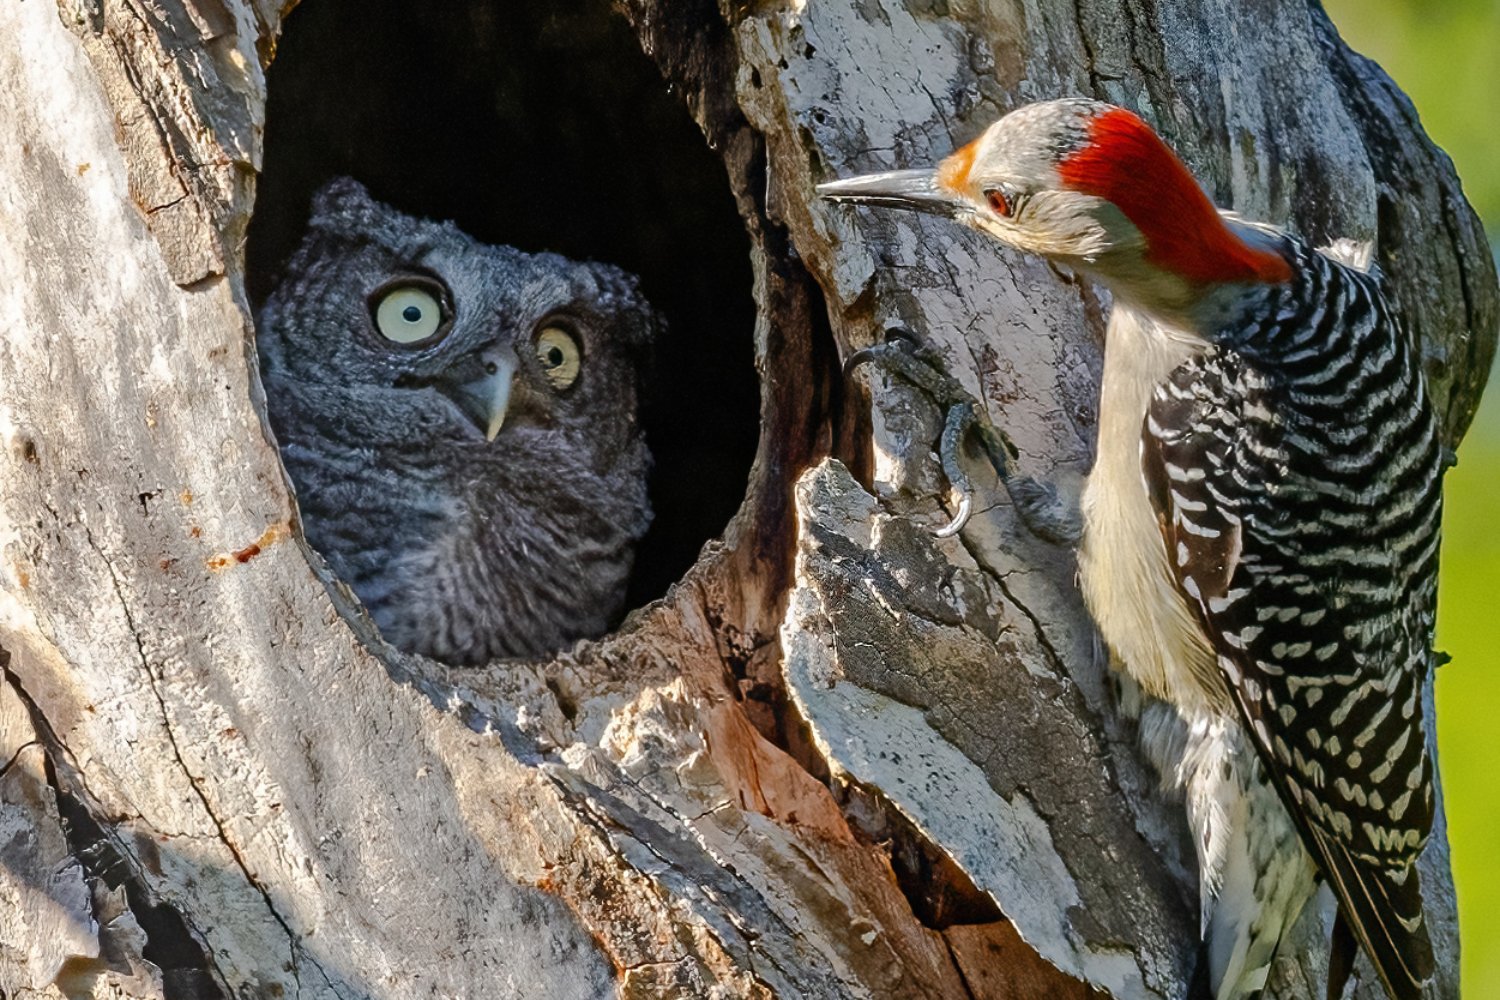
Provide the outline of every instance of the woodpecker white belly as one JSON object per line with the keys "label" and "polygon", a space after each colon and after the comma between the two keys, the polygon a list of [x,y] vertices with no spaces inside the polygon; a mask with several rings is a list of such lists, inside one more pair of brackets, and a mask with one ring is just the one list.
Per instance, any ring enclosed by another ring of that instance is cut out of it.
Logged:
{"label": "woodpecker white belly", "polygon": [[826,197],[944,214],[1008,244],[1070,266],[1107,286],[1116,299],[1107,334],[1097,459],[1083,495],[1079,564],[1083,594],[1118,667],[1152,699],[1141,715],[1142,743],[1169,787],[1181,792],[1197,846],[1206,974],[1217,1000],[1254,996],[1264,985],[1277,945],[1323,876],[1339,900],[1328,990],[1341,991],[1356,940],[1396,1000],[1418,1000],[1434,968],[1415,864],[1431,828],[1435,800],[1420,698],[1431,666],[1442,467],[1436,424],[1411,347],[1373,276],[1274,230],[1221,217],[1177,158],[1135,114],[1089,100],[1062,100],[1021,107],[932,170],[897,171],[823,185]]}
{"label": "woodpecker white belly", "polygon": [[1191,713],[1233,711],[1228,692],[1219,675],[1214,649],[1178,584],[1163,543],[1158,512],[1153,507],[1141,467],[1141,436],[1154,389],[1175,369],[1207,348],[1201,339],[1182,334],[1170,336],[1147,317],[1124,307],[1112,310],[1107,333],[1096,463],[1082,493],[1083,532],[1078,549],[1081,588],[1093,616],[1117,661],[1151,697],[1172,701]]}

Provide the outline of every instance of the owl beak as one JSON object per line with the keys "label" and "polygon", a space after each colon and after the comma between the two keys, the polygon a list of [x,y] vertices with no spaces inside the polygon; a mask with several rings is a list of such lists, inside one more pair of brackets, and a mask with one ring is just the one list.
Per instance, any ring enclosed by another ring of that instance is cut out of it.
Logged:
{"label": "owl beak", "polygon": [[493,442],[502,429],[510,406],[514,376],[517,368],[517,360],[513,352],[507,351],[484,356],[482,373],[479,377],[452,388],[446,392],[485,435],[487,441]]}
{"label": "owl beak", "polygon": [[486,440],[492,442],[500,432],[506,418],[511,391],[514,369],[513,364],[509,370],[500,369],[494,374],[490,375],[484,384],[490,400],[486,429]]}
{"label": "owl beak", "polygon": [[479,383],[480,396],[487,402],[487,412],[485,428],[486,440],[492,442],[498,435],[507,416],[516,364],[513,358],[503,358],[488,364],[486,378]]}

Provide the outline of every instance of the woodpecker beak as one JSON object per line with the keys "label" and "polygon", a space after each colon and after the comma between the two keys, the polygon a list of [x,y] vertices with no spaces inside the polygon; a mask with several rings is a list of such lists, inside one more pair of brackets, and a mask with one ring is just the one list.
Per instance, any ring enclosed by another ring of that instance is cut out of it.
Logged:
{"label": "woodpecker beak", "polygon": [[487,441],[493,442],[502,429],[510,406],[514,376],[517,368],[517,359],[510,349],[500,352],[486,352],[480,360],[482,365],[477,376],[465,381],[442,384],[438,386],[474,423],[485,435]]}
{"label": "woodpecker beak", "polygon": [[964,205],[958,198],[939,187],[937,171],[930,169],[913,169],[870,174],[821,184],[815,189],[820,196],[834,201],[906,209],[953,219]]}

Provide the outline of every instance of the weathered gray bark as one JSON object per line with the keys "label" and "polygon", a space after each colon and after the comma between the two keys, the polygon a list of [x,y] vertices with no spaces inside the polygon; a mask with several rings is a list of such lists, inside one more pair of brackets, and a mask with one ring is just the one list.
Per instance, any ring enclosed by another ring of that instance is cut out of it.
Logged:
{"label": "weathered gray bark", "polygon": [[[862,389],[841,389],[827,327],[843,353],[897,321],[923,333],[1012,435],[1030,472],[1076,479],[1090,464],[1101,305],[1090,291],[948,227],[832,209],[809,196],[813,182],[858,170],[933,161],[1015,103],[1065,93],[1093,94],[1137,107],[1157,123],[1225,203],[1316,237],[1373,237],[1423,349],[1452,443],[1468,424],[1494,345],[1498,297],[1492,261],[1447,160],[1425,140],[1409,104],[1376,68],[1346,51],[1315,4],[1132,0],[695,4],[627,0],[624,13],[722,153],[753,244],[764,394],[762,447],[742,513],[680,585],[609,638],[551,662],[455,672],[391,652],[307,550],[257,405],[241,247],[260,153],[264,76],[284,11],[265,0],[27,0],[0,5],[0,464],[0,992],[7,996],[1071,996],[1182,996],[1196,938],[1195,896],[1177,808],[1161,803],[1113,704],[1065,554],[1024,534],[998,495],[959,538],[937,541],[925,529],[941,517],[931,406],[897,386],[875,385],[870,424]],[[1457,936],[1442,826],[1423,871],[1444,968],[1439,994],[1456,996]],[[1278,966],[1279,996],[1309,995],[1322,975],[1326,898]]]}

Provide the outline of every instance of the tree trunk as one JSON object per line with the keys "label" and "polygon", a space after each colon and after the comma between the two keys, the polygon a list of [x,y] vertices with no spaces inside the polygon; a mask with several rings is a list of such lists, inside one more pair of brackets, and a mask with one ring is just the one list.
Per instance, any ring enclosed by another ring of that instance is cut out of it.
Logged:
{"label": "tree trunk", "polygon": [[[16,0],[0,12],[0,435],[0,648],[0,996],[597,997],[1183,997],[1196,955],[1196,889],[1180,806],[1161,801],[1108,685],[1066,553],[1024,533],[995,484],[960,537],[933,538],[947,495],[931,452],[939,427],[932,405],[898,385],[845,383],[837,360],[896,323],[920,332],[1017,443],[1027,472],[1075,482],[1091,463],[1103,307],[1092,290],[948,225],[834,209],[810,195],[820,179],[935,160],[1019,102],[1086,93],[1138,108],[1182,151],[1219,202],[1318,239],[1371,238],[1421,349],[1451,446],[1472,416],[1494,347],[1499,299],[1492,259],[1448,160],[1426,140],[1410,104],[1374,65],[1347,51],[1317,5],[1005,0],[734,3],[622,1],[621,12],[723,161],[752,246],[762,398],[760,447],[740,514],[675,587],[608,637],[550,661],[456,671],[391,650],[303,541],[259,398],[243,250],[260,165],[266,77],[287,8],[264,0]],[[1325,890],[1277,961],[1274,996],[1320,995],[1332,903]],[[1438,996],[1457,996],[1457,928],[1442,820],[1422,862],[1441,969]],[[1358,996],[1379,996],[1366,967]]]}

